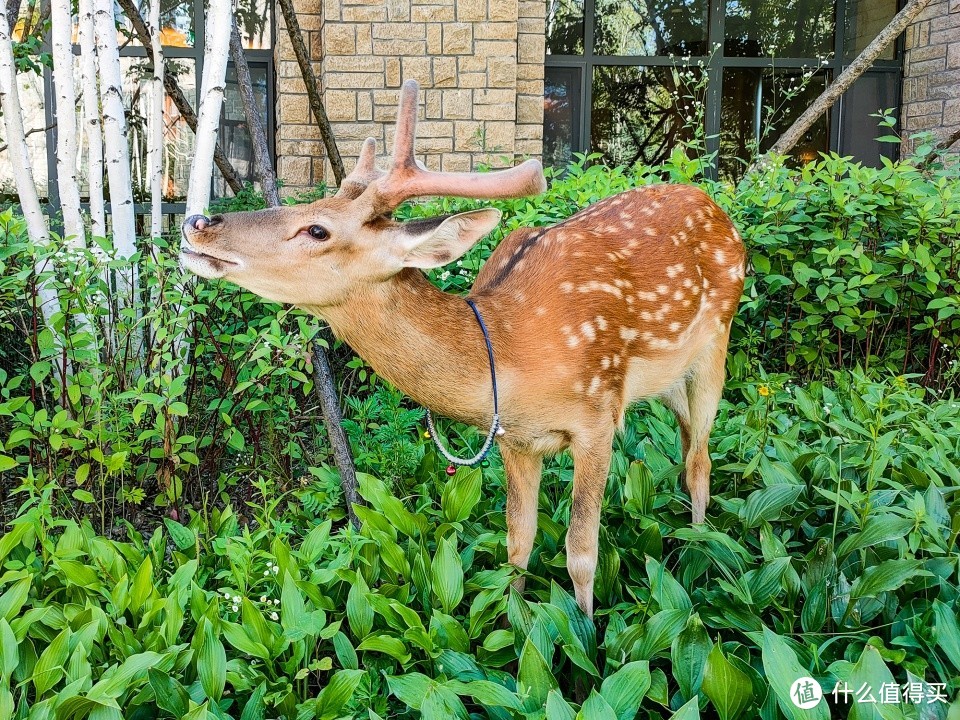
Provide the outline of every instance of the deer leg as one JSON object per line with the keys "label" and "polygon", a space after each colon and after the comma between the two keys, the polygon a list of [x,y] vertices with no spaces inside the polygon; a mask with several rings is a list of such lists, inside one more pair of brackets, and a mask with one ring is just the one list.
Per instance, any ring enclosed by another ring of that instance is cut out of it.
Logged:
{"label": "deer leg", "polygon": [[690,419],[690,445],[685,459],[686,471],[686,484],[692,500],[692,523],[702,523],[705,518],[705,512],[709,499],[711,462],[708,445],[710,433],[716,415],[724,384],[726,349],[726,337],[722,342],[705,352],[687,383]]}
{"label": "deer leg", "polygon": [[[506,472],[507,484],[507,505],[506,509],[508,561],[516,567],[526,570],[537,530],[538,504],[538,497],[542,471],[542,456],[525,454],[512,450],[501,445],[501,454]],[[512,584],[518,591],[522,591],[524,586],[524,577],[517,577]]]}
{"label": "deer leg", "polygon": [[612,430],[606,436],[592,439],[589,443],[576,443],[571,447],[574,463],[574,476],[570,522],[566,538],[567,568],[574,585],[576,600],[586,615],[592,618],[594,581],[598,555],[598,543],[601,506],[609,471],[613,435]]}

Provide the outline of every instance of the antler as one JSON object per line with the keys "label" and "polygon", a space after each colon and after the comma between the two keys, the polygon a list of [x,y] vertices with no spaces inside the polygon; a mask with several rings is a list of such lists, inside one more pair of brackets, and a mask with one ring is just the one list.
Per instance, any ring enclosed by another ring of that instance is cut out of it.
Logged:
{"label": "antler", "polygon": [[378,212],[389,212],[409,198],[428,196],[453,196],[481,199],[512,198],[540,194],[546,190],[546,182],[540,161],[530,159],[511,169],[482,173],[442,173],[427,170],[415,160],[414,150],[419,87],[415,80],[407,80],[401,90],[391,169],[386,173],[376,169],[374,160],[375,142],[372,138],[366,140],[356,167],[342,183],[337,197],[355,198],[369,189],[374,196],[373,201]]}
{"label": "antler", "polygon": [[363,143],[357,163],[352,172],[344,178],[335,197],[341,198],[354,199],[360,196],[372,182],[384,176],[384,172],[377,169],[375,160],[376,142],[374,138],[367,138]]}

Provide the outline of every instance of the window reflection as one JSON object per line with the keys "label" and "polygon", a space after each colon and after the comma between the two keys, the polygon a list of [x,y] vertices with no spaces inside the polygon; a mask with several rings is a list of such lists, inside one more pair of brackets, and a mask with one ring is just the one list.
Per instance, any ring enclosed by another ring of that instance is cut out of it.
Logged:
{"label": "window reflection", "polygon": [[[806,78],[802,69],[778,70],[770,68],[739,68],[726,70],[723,75],[719,168],[722,177],[737,181],[743,174],[745,160],[769,149],[777,139],[824,90],[829,78],[825,71]],[[791,153],[796,162],[803,163],[817,159],[820,152],[827,152],[829,148],[829,114],[820,118],[807,132]]]}
{"label": "window reflection", "polygon": [[546,67],[545,72],[544,128],[544,145],[543,158],[546,165],[554,167],[565,167],[573,160],[573,147],[579,144],[580,80],[580,68],[566,68]]}
{"label": "window reflection", "polygon": [[834,18],[834,0],[727,0],[726,6],[724,51],[726,56],[812,58],[833,56]]}
{"label": "window reflection", "polygon": [[597,0],[594,25],[595,41],[595,53],[599,55],[652,56],[701,56],[707,54],[707,0]]}
{"label": "window reflection", "polygon": [[548,9],[546,19],[547,45],[547,53],[555,55],[579,55],[584,53],[584,12],[583,0],[549,0]]}
{"label": "window reflection", "polygon": [[[121,65],[124,81],[124,100],[128,127],[133,193],[135,202],[149,202],[151,187],[147,169],[149,141],[149,127],[146,119],[152,115],[152,64],[145,58],[121,57]],[[169,97],[164,94],[163,107],[162,193],[164,201],[176,201],[185,199],[195,142],[195,137]],[[196,100],[194,61],[189,59],[168,59],[166,67],[174,73],[183,92],[195,108]]]}
{"label": "window reflection", "polygon": [[654,165],[665,161],[680,142],[694,139],[698,124],[702,123],[702,111],[704,96],[700,70],[696,68],[677,70],[666,67],[605,66],[595,68],[593,80],[593,103],[591,123],[591,151],[602,153],[604,162],[613,165],[631,165],[639,161]]}
{"label": "window reflection", "polygon": [[239,0],[236,6],[235,15],[243,46],[247,49],[265,49],[271,47],[271,4],[266,0]]}
{"label": "window reflection", "polygon": [[[844,52],[846,59],[852,60],[867,46],[892,19],[897,11],[897,0],[848,0],[846,7],[846,18],[844,32]],[[896,43],[890,43],[883,51],[878,59],[885,60],[895,60]]]}
{"label": "window reflection", "polygon": [[[254,183],[256,179],[251,138],[247,124],[234,66],[228,66],[222,114],[218,141],[242,181]],[[267,112],[267,66],[250,63],[250,71],[256,106],[263,117]],[[220,172],[216,169],[214,181],[214,195],[223,196],[228,195],[228,188]]]}

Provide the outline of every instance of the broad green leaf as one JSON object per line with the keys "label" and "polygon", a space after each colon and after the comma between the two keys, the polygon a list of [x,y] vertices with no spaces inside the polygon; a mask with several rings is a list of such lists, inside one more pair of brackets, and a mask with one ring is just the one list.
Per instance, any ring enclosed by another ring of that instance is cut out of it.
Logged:
{"label": "broad green leaf", "polygon": [[547,694],[546,707],[546,720],[575,720],[576,716],[576,712],[562,696],[559,690],[555,689],[551,689]]}
{"label": "broad green leaf", "polygon": [[203,689],[207,697],[218,703],[225,687],[227,669],[225,648],[219,638],[215,637],[210,624],[206,623],[204,629],[204,637],[198,653],[196,662],[198,675]]}
{"label": "broad green leaf", "polygon": [[436,553],[431,564],[432,589],[439,601],[445,613],[450,614],[460,602],[463,596],[463,585],[464,579],[461,559],[456,549],[455,539],[448,537],[439,541]]}
{"label": "broad green leaf", "polygon": [[960,625],[958,621],[957,612],[949,606],[936,599],[933,604],[935,624],[933,629],[937,644],[957,670],[960,671]]}
{"label": "broad green leaf", "polygon": [[630,653],[631,657],[637,660],[649,660],[659,652],[669,647],[686,625],[690,611],[685,609],[663,610],[647,620],[642,627],[642,631],[638,640]]}
{"label": "broad green leaf", "polygon": [[593,689],[577,715],[577,720],[617,720],[617,714],[597,691]]}
{"label": "broad green leaf", "polygon": [[704,671],[702,686],[703,693],[710,699],[722,720],[735,720],[749,704],[753,694],[751,679],[727,660],[719,645],[715,645],[709,653]]}
{"label": "broad green leaf", "polygon": [[4,686],[19,664],[18,642],[11,627],[5,619],[0,618],[0,686]]}
{"label": "broad green leaf", "polygon": [[12,584],[0,597],[0,617],[10,622],[15,618],[28,598],[33,578],[27,577],[19,580]]}
{"label": "broad green leaf", "polygon": [[316,708],[318,720],[332,720],[340,716],[342,708],[352,697],[365,674],[365,671],[357,670],[338,670],[331,678],[317,698]]}
{"label": "broad green leaf", "polygon": [[357,648],[358,651],[370,651],[384,653],[394,658],[403,665],[409,662],[411,656],[404,643],[400,639],[386,635],[371,635],[364,639]]}
{"label": "broad green leaf", "polygon": [[551,669],[531,638],[529,636],[523,646],[519,661],[517,680],[518,693],[521,698],[528,698],[524,705],[527,712],[544,707],[547,695],[550,690],[559,688],[557,681],[553,675]]}
{"label": "broad green leaf", "polygon": [[895,686],[897,690],[894,697],[899,698],[900,687],[887,667],[876,648],[870,645],[866,645],[847,682],[854,695],[850,696],[851,701],[849,720],[883,720],[891,716],[892,710],[898,706],[898,702],[889,702],[890,698],[884,697],[883,686]]}
{"label": "broad green leaf", "polygon": [[685,701],[693,697],[699,692],[707,659],[713,645],[698,614],[694,613],[689,618],[684,629],[673,642],[671,648],[672,672],[679,686],[681,698]]}
{"label": "broad green leaf", "polygon": [[670,718],[670,720],[699,720],[700,718],[699,707],[697,698],[693,698],[676,711]]}
{"label": "broad green leaf", "polygon": [[47,691],[58,683],[64,674],[64,666],[67,661],[69,650],[69,640],[72,633],[68,627],[58,634],[40,656],[34,669],[32,679],[35,689],[36,697],[41,698]]}
{"label": "broad green leaf", "polygon": [[164,518],[164,522],[174,543],[180,550],[184,550],[195,547],[196,543],[196,536],[193,531],[189,528],[170,518]]}
{"label": "broad green leaf", "polygon": [[250,696],[244,706],[239,720],[265,720],[266,707],[264,700],[267,688],[266,682],[261,682]]}
{"label": "broad green leaf", "polygon": [[746,528],[755,528],[763,521],[773,521],[779,518],[781,511],[795,502],[803,489],[802,485],[780,483],[756,490],[750,494],[740,511],[740,516]]}
{"label": "broad green leaf", "polygon": [[849,536],[837,547],[837,557],[844,557],[848,554],[857,550],[891,540],[904,537],[914,526],[914,520],[888,513],[880,515],[873,515],[869,517],[862,531]]}
{"label": "broad green leaf", "polygon": [[399,676],[386,676],[389,691],[408,706],[416,710],[420,710],[422,703],[430,688],[437,684],[434,680],[420,673],[415,672]]}
{"label": "broad green leaf", "polygon": [[913,577],[930,575],[930,573],[922,569],[922,561],[916,560],[888,560],[866,569],[863,574],[855,580],[850,590],[850,597],[851,603],[858,598],[867,597],[874,597],[880,593],[898,589]]}
{"label": "broad green leaf", "polygon": [[641,702],[651,684],[651,678],[648,661],[634,661],[626,664],[603,680],[600,690],[600,694],[613,710],[619,720],[626,720],[635,717]]}
{"label": "broad green leaf", "polygon": [[149,683],[154,692],[158,707],[170,713],[176,718],[184,716],[189,708],[189,696],[186,690],[176,679],[172,678],[166,673],[150,667],[147,672]]}
{"label": "broad green leaf", "polygon": [[445,485],[441,500],[441,505],[445,518],[450,522],[462,522],[468,518],[473,508],[479,500],[481,495],[482,470],[480,468],[472,469],[461,468]]}
{"label": "broad green leaf", "polygon": [[676,580],[663,564],[648,556],[645,561],[646,574],[650,583],[651,593],[662,610],[688,610],[692,608],[692,603],[685,589]]}
{"label": "broad green leaf", "polygon": [[361,640],[369,634],[372,628],[374,619],[374,610],[366,596],[368,588],[360,573],[356,573],[356,579],[348,593],[346,608],[348,622],[354,638]]}
{"label": "broad green leaf", "polygon": [[761,654],[764,671],[767,680],[776,695],[781,712],[791,720],[821,720],[829,718],[830,714],[826,703],[823,699],[811,709],[802,709],[795,704],[791,698],[791,688],[797,680],[810,676],[810,672],[801,666],[794,652],[781,637],[764,627]]}
{"label": "broad green leaf", "polygon": [[449,680],[444,685],[457,694],[470,696],[478,703],[489,706],[504,707],[520,711],[521,703],[517,695],[501,685],[487,680],[476,680],[465,682],[457,680]]}

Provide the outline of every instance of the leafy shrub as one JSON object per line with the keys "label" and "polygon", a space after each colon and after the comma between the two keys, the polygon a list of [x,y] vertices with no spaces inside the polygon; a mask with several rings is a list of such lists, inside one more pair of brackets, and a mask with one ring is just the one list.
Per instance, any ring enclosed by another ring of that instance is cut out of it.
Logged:
{"label": "leafy shrub", "polygon": [[705,528],[688,528],[687,498],[679,491],[678,438],[667,411],[656,404],[632,423],[618,446],[604,512],[596,622],[586,619],[569,595],[561,540],[569,511],[569,476],[550,476],[543,485],[537,543],[523,595],[508,589],[515,572],[505,564],[504,485],[498,468],[462,470],[448,480],[432,453],[392,489],[374,476],[361,474],[361,529],[340,528],[303,508],[300,490],[284,496],[264,486],[245,528],[230,509],[192,514],[185,525],[169,520],[147,540],[130,528],[123,542],[98,536],[86,522],[52,520],[41,498],[30,500],[0,546],[0,706],[8,717],[31,713],[54,717],[326,718],[403,716],[525,718],[584,717],[697,717],[697,705],[721,717],[800,718],[787,695],[794,679],[809,674],[829,693],[838,683],[879,694],[882,683],[915,684],[916,693],[880,707],[892,717],[946,717],[947,703],[927,702],[936,694],[952,700],[960,687],[960,640],[956,587],[960,421],[955,402],[923,403],[924,390],[899,378],[877,383],[855,374],[834,376],[834,387],[788,385],[782,377],[733,386],[716,431],[716,499]]}

